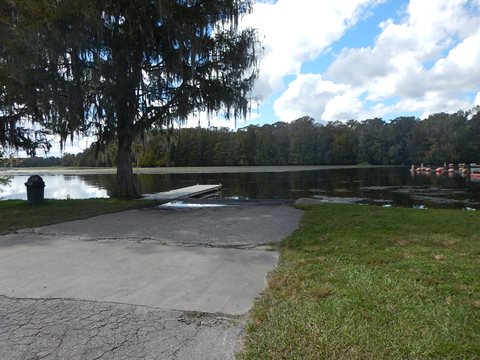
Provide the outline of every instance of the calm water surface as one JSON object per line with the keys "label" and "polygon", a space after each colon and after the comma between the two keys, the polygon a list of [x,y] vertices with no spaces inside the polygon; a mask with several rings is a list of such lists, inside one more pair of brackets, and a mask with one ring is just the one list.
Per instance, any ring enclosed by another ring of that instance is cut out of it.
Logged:
{"label": "calm water surface", "polygon": [[[223,184],[220,198],[259,199],[296,199],[302,197],[348,197],[363,198],[367,202],[400,206],[417,206],[480,209],[480,183],[473,183],[461,176],[412,175],[406,167],[387,167],[385,168],[366,168],[284,172],[205,174],[143,174],[137,175],[141,193],[154,193],[197,184]],[[67,199],[109,197],[113,189],[114,175],[78,175],[74,176],[54,175],[42,175],[46,184],[45,191],[45,198]],[[25,183],[29,176],[15,176],[0,194],[1,199],[26,199]]]}

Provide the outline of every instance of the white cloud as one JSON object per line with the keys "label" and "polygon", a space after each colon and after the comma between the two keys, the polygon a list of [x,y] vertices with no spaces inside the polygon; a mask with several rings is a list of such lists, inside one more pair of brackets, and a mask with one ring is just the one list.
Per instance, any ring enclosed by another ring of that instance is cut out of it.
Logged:
{"label": "white cloud", "polygon": [[323,76],[308,77],[310,81],[305,81],[305,75],[300,75],[291,87],[277,100],[275,109],[278,116],[285,118],[294,114],[309,115],[312,105],[299,98],[313,89],[324,86],[328,82],[331,88],[342,89],[341,93],[317,92],[315,112],[317,120],[347,119],[352,115],[358,119],[384,115],[395,112],[419,112],[423,115],[441,111],[451,112],[474,107],[471,94],[479,93],[480,86],[480,13],[476,7],[478,0],[411,0],[400,23],[396,23],[392,20],[387,20],[380,24],[381,32],[372,47],[344,49]]}
{"label": "white cloud", "polygon": [[476,105],[480,106],[480,93],[479,91],[476,95],[474,102],[474,106],[475,105],[478,106]]}
{"label": "white cloud", "polygon": [[344,49],[337,59],[330,67],[327,76],[338,81],[348,82],[353,85],[362,85],[374,79],[384,77],[390,73],[393,69],[392,65],[385,61],[384,55],[379,53],[377,49],[363,48],[358,49]]}
{"label": "white cloud", "polygon": [[[65,153],[76,154],[82,152],[90,146],[94,141],[95,143],[95,138],[86,136],[80,136],[75,135],[72,142],[69,138],[66,142],[63,147],[63,152],[61,149],[60,140],[60,136],[46,136],[52,146],[52,147],[46,155],[41,149],[37,150],[36,156],[45,157],[62,157]],[[16,151],[15,149],[10,149],[12,155],[17,157],[24,158],[28,157],[27,153],[23,150]]]}
{"label": "white cloud", "polygon": [[325,110],[319,119],[330,121],[340,120],[341,121],[349,120],[358,118],[358,116],[362,111],[362,102],[356,95],[354,91],[348,91],[344,93],[336,96],[327,103],[325,107]]}
{"label": "white cloud", "polygon": [[[69,138],[64,145],[63,149],[63,153],[77,154],[83,151],[96,141],[94,137],[79,137],[75,135],[72,142]],[[52,141],[53,148],[50,152],[51,156],[61,156],[60,151],[60,139],[57,135]]]}
{"label": "white cloud", "polygon": [[241,118],[236,120],[232,118],[233,119],[228,120],[220,114],[210,114],[210,115],[206,112],[202,112],[191,115],[186,121],[185,123],[179,125],[180,128],[194,128],[199,126],[206,128],[210,127],[227,128],[233,130],[245,126],[245,123],[253,121],[259,118],[259,114],[253,108],[251,113],[247,115],[246,119]]}
{"label": "white cloud", "polygon": [[438,60],[432,70],[428,73],[433,87],[440,88],[455,88],[459,90],[473,91],[479,89],[480,79],[480,68],[479,64],[480,58],[480,27],[477,31],[466,38],[450,51],[447,56]]}
{"label": "white cloud", "polygon": [[382,2],[382,0],[354,0],[332,1],[304,0],[279,0],[274,3],[257,2],[254,6],[254,11],[244,19],[243,24],[259,29],[260,38],[264,47],[264,53],[260,67],[260,77],[256,84],[255,93],[265,98],[277,91],[284,90],[283,79],[286,75],[299,75],[303,63],[314,60],[334,42],[340,38],[362,15],[369,6]]}
{"label": "white cloud", "polygon": [[274,105],[274,109],[281,121],[288,122],[292,121],[302,116],[310,116],[316,119],[331,120],[324,117],[325,112],[328,116],[339,115],[337,108],[331,104],[341,105],[344,110],[346,105],[351,109],[357,109],[359,105],[357,100],[351,96],[350,89],[348,85],[334,83],[330,81],[323,80],[320,74],[302,74],[289,84],[288,88],[279,98]]}
{"label": "white cloud", "polygon": [[440,112],[455,112],[461,109],[470,109],[472,105],[468,99],[451,97],[449,98],[444,96],[444,94],[433,91],[425,94],[422,98],[402,99],[391,105],[385,106],[380,106],[372,112],[368,111],[365,111],[364,116],[358,119],[371,118],[373,114],[374,116],[381,117],[387,114],[392,113],[419,112],[420,114],[420,118],[425,118],[432,114]]}

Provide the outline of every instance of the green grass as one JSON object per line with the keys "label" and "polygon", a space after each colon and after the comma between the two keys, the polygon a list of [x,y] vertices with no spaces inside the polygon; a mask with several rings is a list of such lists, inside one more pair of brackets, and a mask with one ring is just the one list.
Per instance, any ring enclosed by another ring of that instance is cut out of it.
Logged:
{"label": "green grass", "polygon": [[12,200],[0,201],[0,235],[4,235],[23,228],[28,228],[85,218],[97,215],[153,205],[156,202],[147,200],[132,200],[98,199],[73,200],[46,200],[40,204],[31,205],[22,200]]}
{"label": "green grass", "polygon": [[300,229],[283,242],[279,267],[269,275],[269,286],[253,307],[246,334],[244,351],[237,356],[241,359],[480,359],[480,213],[451,210],[425,210],[330,204],[303,208],[305,213]]}

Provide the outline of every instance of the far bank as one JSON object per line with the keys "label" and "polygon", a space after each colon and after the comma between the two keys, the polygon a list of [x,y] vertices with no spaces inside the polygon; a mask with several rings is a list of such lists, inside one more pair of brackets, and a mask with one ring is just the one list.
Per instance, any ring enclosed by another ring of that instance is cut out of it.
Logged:
{"label": "far bank", "polygon": [[[251,173],[274,172],[288,172],[305,171],[326,170],[345,169],[368,168],[379,168],[388,166],[360,165],[317,165],[313,166],[307,165],[294,165],[290,166],[220,166],[198,167],[150,167],[146,168],[138,167],[134,168],[134,173],[139,174],[205,174],[209,173],[213,174],[226,173]],[[116,167],[26,167],[24,168],[21,167],[17,168],[0,168],[0,175],[25,175],[38,174],[55,175],[59,174],[64,175],[79,175],[116,174]]]}

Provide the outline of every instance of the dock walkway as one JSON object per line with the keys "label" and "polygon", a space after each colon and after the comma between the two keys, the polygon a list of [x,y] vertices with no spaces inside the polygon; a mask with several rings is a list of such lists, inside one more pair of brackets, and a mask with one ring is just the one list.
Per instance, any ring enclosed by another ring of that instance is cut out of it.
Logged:
{"label": "dock walkway", "polygon": [[221,188],[222,184],[202,185],[197,184],[192,186],[176,189],[170,191],[151,194],[145,194],[143,199],[156,200],[167,201],[171,201],[179,199],[183,199],[192,197],[217,191]]}

